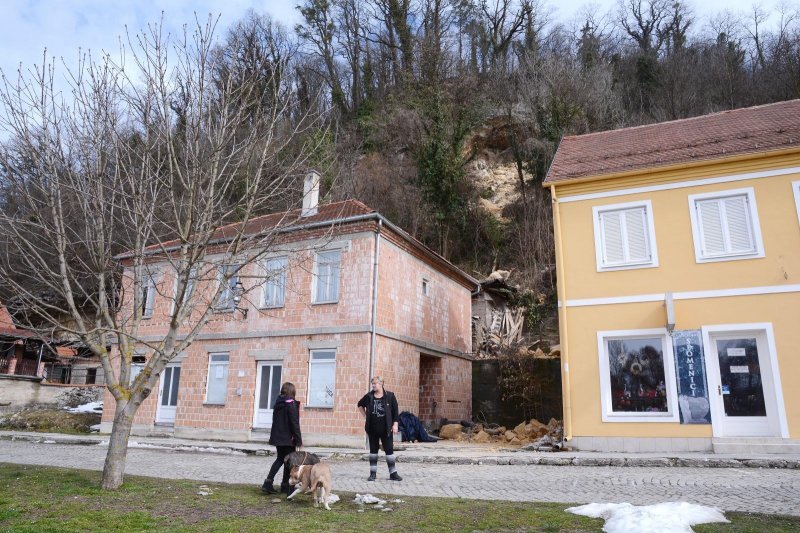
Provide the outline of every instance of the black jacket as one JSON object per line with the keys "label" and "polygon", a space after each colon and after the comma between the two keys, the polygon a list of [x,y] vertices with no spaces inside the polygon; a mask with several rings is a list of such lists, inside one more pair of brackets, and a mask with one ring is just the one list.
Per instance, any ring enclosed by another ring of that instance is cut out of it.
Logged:
{"label": "black jacket", "polygon": [[299,402],[291,398],[280,395],[277,399],[273,409],[273,420],[270,435],[269,444],[276,446],[302,446],[302,441],[299,420]]}
{"label": "black jacket", "polygon": [[375,401],[384,402],[384,410],[386,414],[386,435],[391,435],[393,423],[398,421],[398,404],[394,393],[384,390],[384,396],[376,400],[374,396],[374,391],[371,391],[362,397],[358,403],[358,407],[365,407],[367,414],[365,422],[365,431],[369,432],[369,423],[370,413],[373,412],[373,405]]}

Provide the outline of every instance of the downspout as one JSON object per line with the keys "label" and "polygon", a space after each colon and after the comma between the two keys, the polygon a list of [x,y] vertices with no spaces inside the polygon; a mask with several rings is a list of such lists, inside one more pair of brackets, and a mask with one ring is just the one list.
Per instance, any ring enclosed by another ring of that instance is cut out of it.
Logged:
{"label": "downspout", "polygon": [[383,222],[383,218],[378,218],[378,224],[375,236],[372,295],[371,310],[371,331],[370,354],[370,362],[367,386],[369,390],[370,381],[374,375],[375,359],[377,320],[378,281],[379,271],[380,239]]}
{"label": "downspout", "polygon": [[563,244],[561,231],[560,208],[554,184],[550,188],[553,207],[555,247],[556,251],[558,309],[559,325],[559,332],[561,348],[562,372],[562,392],[564,420],[564,440],[568,442],[573,438],[572,431],[572,417],[568,338],[568,330],[566,300],[566,282],[564,274]]}
{"label": "downspout", "polygon": [[40,371],[39,369],[41,365],[42,356],[43,356],[44,343],[43,341],[40,345],[36,369],[36,377],[44,377],[39,375]]}

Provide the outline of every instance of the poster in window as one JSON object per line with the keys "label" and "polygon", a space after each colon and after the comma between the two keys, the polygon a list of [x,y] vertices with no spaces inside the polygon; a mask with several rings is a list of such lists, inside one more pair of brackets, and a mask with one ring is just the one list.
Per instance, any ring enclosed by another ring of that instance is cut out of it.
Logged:
{"label": "poster in window", "polygon": [[663,342],[661,337],[645,338],[613,339],[607,341],[612,402],[612,411],[620,413],[638,412],[649,413],[668,413],[668,407],[665,380],[663,349]]}
{"label": "poster in window", "polygon": [[705,372],[704,355],[701,334],[699,330],[673,331],[673,342],[675,358],[679,412],[681,424],[711,424],[710,407]]}

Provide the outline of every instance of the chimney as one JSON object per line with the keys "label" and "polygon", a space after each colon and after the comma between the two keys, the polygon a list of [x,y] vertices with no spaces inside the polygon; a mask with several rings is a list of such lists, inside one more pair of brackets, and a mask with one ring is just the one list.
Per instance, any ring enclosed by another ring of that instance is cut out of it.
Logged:
{"label": "chimney", "polygon": [[318,211],[319,195],[319,188],[321,176],[317,171],[313,170],[305,175],[304,184],[303,201],[301,215],[303,217],[307,217],[316,215]]}

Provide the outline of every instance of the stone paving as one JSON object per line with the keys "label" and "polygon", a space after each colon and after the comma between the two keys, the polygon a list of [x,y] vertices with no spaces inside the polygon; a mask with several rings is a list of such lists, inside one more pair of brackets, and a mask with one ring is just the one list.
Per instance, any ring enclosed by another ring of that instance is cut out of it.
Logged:
{"label": "stone paving", "polygon": [[[713,506],[729,511],[800,515],[800,470],[794,469],[684,467],[680,468],[647,467],[519,465],[462,465],[406,462],[397,466],[405,479],[401,482],[389,482],[385,464],[380,464],[378,482],[367,482],[368,466],[364,461],[338,458],[331,461],[334,478],[334,491],[341,491],[406,496],[446,497],[495,500],[560,502],[564,503],[623,502],[646,504],[677,500]],[[129,449],[126,473],[131,474],[167,478],[193,479],[198,481],[252,484],[257,491],[272,458],[230,450],[225,453],[193,453],[163,448],[133,448]],[[101,470],[107,448],[102,444],[77,445],[0,439],[0,462]]]}

